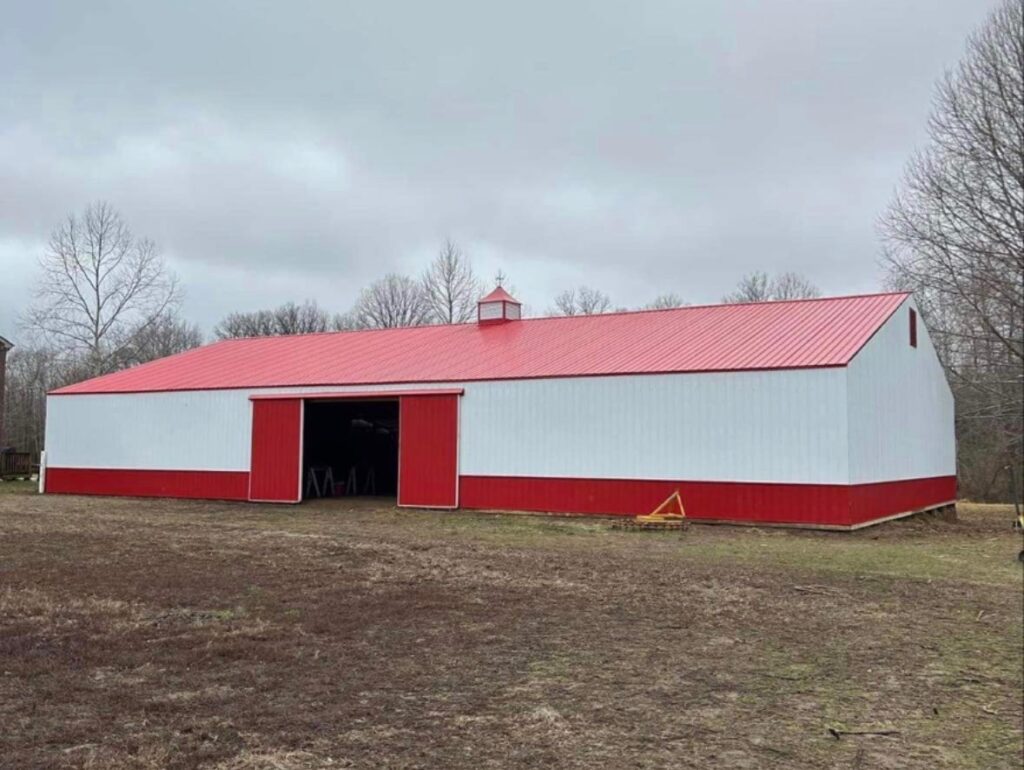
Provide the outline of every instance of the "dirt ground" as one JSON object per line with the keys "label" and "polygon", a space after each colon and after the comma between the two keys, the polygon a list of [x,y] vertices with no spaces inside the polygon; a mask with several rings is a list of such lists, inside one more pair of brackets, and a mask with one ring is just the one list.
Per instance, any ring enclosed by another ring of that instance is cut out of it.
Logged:
{"label": "dirt ground", "polygon": [[120,768],[762,768],[1020,768],[1022,760],[1022,573],[1016,555],[1022,544],[1007,507],[963,505],[958,523],[919,518],[851,534],[701,526],[679,533],[645,534],[612,531],[600,520],[406,511],[358,500],[286,507],[30,495],[9,484],[0,489],[0,766]]}

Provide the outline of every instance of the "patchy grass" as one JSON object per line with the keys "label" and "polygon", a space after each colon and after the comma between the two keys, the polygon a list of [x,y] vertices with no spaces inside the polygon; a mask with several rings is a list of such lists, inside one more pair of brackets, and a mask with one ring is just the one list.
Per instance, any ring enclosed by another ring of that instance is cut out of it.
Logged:
{"label": "patchy grass", "polygon": [[[601,520],[409,511],[356,500],[290,507],[3,494],[0,506],[0,765],[125,768],[534,767],[1018,768],[1022,759],[1022,579],[1009,507],[963,506],[960,522],[915,519],[850,534],[694,525],[682,535],[614,532]],[[893,735],[830,735],[829,729],[896,730]]]}
{"label": "patchy grass", "polygon": [[682,543],[679,549],[692,558],[715,561],[738,560],[759,566],[835,573],[862,578],[873,577],[897,580],[956,580],[994,586],[1005,586],[1019,575],[1020,569],[1013,561],[1014,543],[1012,537],[975,538],[967,541],[945,538],[916,537],[894,542],[861,539],[842,534],[830,535],[827,539],[794,537],[788,533],[782,536],[767,536],[759,539],[740,537],[708,544]]}
{"label": "patchy grass", "polygon": [[0,480],[0,495],[13,494],[33,494],[38,492],[38,482],[26,480]]}

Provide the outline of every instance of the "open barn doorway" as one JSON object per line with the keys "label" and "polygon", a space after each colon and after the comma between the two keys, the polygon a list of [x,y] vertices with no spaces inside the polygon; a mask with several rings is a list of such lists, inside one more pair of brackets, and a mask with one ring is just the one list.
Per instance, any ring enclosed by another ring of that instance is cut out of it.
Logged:
{"label": "open barn doorway", "polygon": [[376,400],[306,401],[304,412],[303,441],[302,499],[341,496],[370,496],[397,497],[399,440],[399,403],[397,399]]}

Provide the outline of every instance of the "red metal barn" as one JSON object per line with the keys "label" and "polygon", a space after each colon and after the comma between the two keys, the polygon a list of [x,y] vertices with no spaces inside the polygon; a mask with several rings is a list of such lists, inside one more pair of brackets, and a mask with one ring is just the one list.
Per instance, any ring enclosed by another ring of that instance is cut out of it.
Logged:
{"label": "red metal barn", "polygon": [[392,494],[402,506],[612,514],[645,513],[678,488],[690,518],[852,527],[952,502],[956,494],[953,400],[932,345],[909,294],[898,293],[783,302],[694,307],[565,318],[520,319],[520,304],[500,289],[480,301],[477,323],[225,341],[54,391],[48,397],[46,492],[297,502],[310,494],[309,477],[331,470],[338,492]]}

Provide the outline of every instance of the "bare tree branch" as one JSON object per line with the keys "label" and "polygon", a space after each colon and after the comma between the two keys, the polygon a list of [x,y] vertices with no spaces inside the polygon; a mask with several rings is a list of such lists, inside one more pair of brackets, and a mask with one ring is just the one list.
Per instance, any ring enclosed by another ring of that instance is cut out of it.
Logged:
{"label": "bare tree branch", "polygon": [[122,350],[119,363],[122,368],[177,354],[203,344],[203,336],[198,326],[179,319],[174,314],[165,314],[155,319],[144,328],[137,330],[131,337],[132,343]]}
{"label": "bare tree branch", "polygon": [[474,317],[477,301],[481,294],[481,286],[475,275],[469,260],[454,242],[447,240],[422,278],[422,282],[425,296],[435,322],[449,324],[466,322]]}
{"label": "bare tree branch", "polygon": [[[1005,496],[1010,486],[1005,470],[1008,466],[1020,477],[1024,447],[1024,32],[1024,14],[1020,0],[1005,0],[981,29],[969,38],[964,59],[938,85],[928,125],[930,144],[911,158],[898,191],[879,225],[884,240],[883,263],[890,287],[913,290],[956,396],[961,490],[982,498]],[[1004,493],[992,486],[1001,481]]]}
{"label": "bare tree branch", "polygon": [[785,272],[772,277],[762,271],[755,271],[744,276],[740,279],[734,292],[722,298],[724,303],[760,302],[815,298],[821,295],[820,291],[806,276],[793,272]]}
{"label": "bare tree branch", "polygon": [[356,328],[390,328],[425,325],[431,321],[432,311],[422,283],[405,276],[392,273],[375,282],[363,290],[352,312],[352,318]]}
{"label": "bare tree branch", "polygon": [[100,202],[89,206],[81,217],[71,215],[51,235],[48,251],[40,260],[41,276],[36,286],[34,302],[23,320],[28,328],[40,334],[52,347],[83,358],[86,377],[118,369],[126,358],[125,354],[150,327],[173,315],[181,302],[177,280],[166,268],[154,243],[146,239],[136,238],[110,203]]}
{"label": "bare tree branch", "polygon": [[670,309],[684,306],[687,304],[682,297],[675,293],[669,292],[658,296],[651,302],[646,305],[644,309]]}
{"label": "bare tree branch", "polygon": [[608,295],[601,291],[586,286],[582,286],[577,289],[567,289],[555,297],[555,309],[550,312],[556,315],[570,316],[583,315],[592,315],[610,312],[612,308],[612,304]]}
{"label": "bare tree branch", "polygon": [[229,314],[214,327],[214,335],[220,339],[305,334],[322,332],[338,328],[336,319],[332,319],[328,312],[320,308],[316,302],[308,300],[301,305],[289,302],[274,309],[248,312],[234,312]]}
{"label": "bare tree branch", "polygon": [[778,275],[773,279],[771,289],[772,299],[779,301],[783,300],[808,299],[820,297],[821,293],[817,286],[804,276],[794,272],[785,272]]}
{"label": "bare tree branch", "polygon": [[770,280],[766,272],[756,271],[742,277],[739,281],[734,292],[724,297],[722,301],[726,303],[759,302],[771,300]]}

